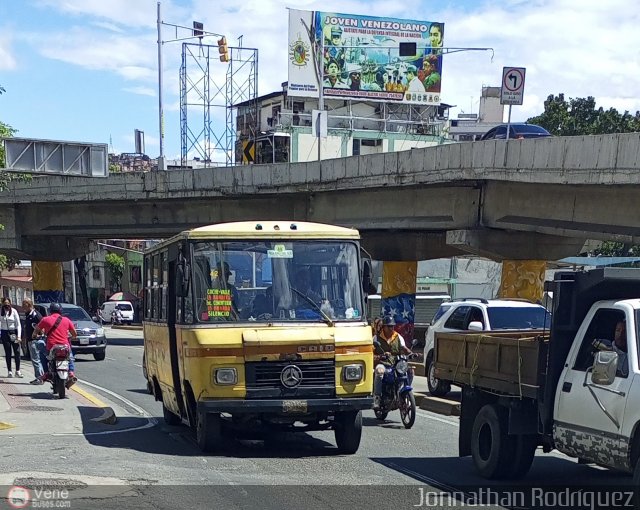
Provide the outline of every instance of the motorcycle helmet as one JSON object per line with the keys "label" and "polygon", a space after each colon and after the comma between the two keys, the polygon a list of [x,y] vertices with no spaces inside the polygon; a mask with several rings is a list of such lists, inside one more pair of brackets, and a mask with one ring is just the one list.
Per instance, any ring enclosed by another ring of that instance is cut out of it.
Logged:
{"label": "motorcycle helmet", "polygon": [[57,313],[61,313],[62,309],[61,305],[58,303],[51,303],[49,307],[49,312],[50,314]]}

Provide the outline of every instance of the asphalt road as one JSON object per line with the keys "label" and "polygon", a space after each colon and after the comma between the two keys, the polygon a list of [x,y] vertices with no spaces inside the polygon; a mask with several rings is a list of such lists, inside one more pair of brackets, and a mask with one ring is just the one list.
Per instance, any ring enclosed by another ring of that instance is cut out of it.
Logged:
{"label": "asphalt road", "polygon": [[[383,423],[376,420],[372,412],[365,412],[362,444],[356,455],[346,456],[337,454],[332,431],[285,435],[273,442],[229,440],[225,449],[217,455],[203,455],[196,446],[191,431],[186,427],[170,427],[163,423],[161,406],[148,394],[142,372],[142,336],[140,332],[107,329],[109,345],[105,361],[96,362],[90,357],[78,358],[77,371],[81,379],[110,390],[100,396],[108,401],[118,395],[145,411],[158,424],[141,430],[73,436],[18,436],[4,440],[0,447],[0,486],[14,484],[23,479],[53,479],[71,486],[73,508],[260,508],[385,508],[409,508],[415,505],[433,508],[448,508],[462,504],[460,495],[473,496],[488,483],[475,474],[470,458],[457,458],[457,419],[420,411],[412,430],[403,429],[397,410]],[[552,483],[571,485],[627,482],[629,478],[594,467],[581,465],[559,454],[539,454],[528,477],[512,488],[542,487]],[[485,508],[534,508],[494,496]],[[494,486],[502,494],[511,487]]]}

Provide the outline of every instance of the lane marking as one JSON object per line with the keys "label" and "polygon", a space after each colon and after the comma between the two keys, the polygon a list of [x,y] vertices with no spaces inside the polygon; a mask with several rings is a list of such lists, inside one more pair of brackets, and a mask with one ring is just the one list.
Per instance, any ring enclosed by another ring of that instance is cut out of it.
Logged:
{"label": "lane marking", "polygon": [[0,421],[0,430],[4,430],[14,428],[17,426],[10,423]]}
{"label": "lane marking", "polygon": [[142,368],[144,367],[140,364],[134,363],[133,365],[140,368]]}
{"label": "lane marking", "polygon": [[459,421],[455,421],[444,418],[443,418],[417,410],[416,413],[418,415],[434,421],[436,421],[459,427]]}

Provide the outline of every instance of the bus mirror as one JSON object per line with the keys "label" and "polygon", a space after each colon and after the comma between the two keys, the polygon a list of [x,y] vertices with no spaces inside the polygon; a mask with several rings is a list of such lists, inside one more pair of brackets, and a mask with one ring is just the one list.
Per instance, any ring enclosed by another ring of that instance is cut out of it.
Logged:
{"label": "bus mirror", "polygon": [[188,264],[181,262],[176,265],[176,280],[175,284],[176,290],[176,295],[180,297],[185,297],[188,295],[189,285],[189,277],[190,273]]}

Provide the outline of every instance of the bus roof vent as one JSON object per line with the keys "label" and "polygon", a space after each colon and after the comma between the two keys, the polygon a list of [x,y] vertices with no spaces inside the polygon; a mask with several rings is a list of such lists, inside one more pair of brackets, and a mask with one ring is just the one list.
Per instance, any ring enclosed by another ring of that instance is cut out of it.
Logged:
{"label": "bus roof vent", "polygon": [[261,224],[256,224],[255,229],[258,230],[262,230],[262,228],[263,228]]}
{"label": "bus roof vent", "polygon": [[297,225],[293,223],[290,225],[290,229],[293,230],[297,230]]}
{"label": "bus roof vent", "polygon": [[279,231],[280,229],[279,225],[274,225],[274,230]]}

